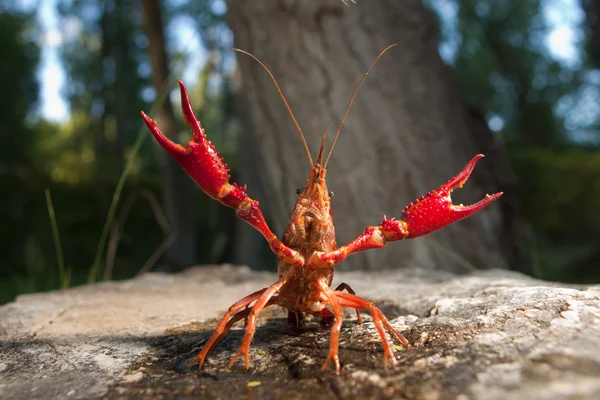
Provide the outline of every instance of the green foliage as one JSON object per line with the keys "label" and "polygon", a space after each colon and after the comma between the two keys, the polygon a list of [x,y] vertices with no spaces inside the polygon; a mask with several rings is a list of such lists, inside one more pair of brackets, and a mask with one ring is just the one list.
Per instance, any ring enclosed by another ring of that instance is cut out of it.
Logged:
{"label": "green foliage", "polygon": [[[71,120],[61,125],[42,120],[26,126],[27,117],[34,109],[36,97],[30,95],[30,88],[38,90],[35,78],[39,49],[32,39],[31,27],[36,27],[33,16],[13,15],[14,25],[0,23],[0,46],[11,44],[3,37],[16,37],[12,49],[3,51],[13,62],[0,64],[0,68],[12,68],[0,82],[5,93],[16,93],[14,97],[5,96],[6,106],[0,110],[0,132],[20,132],[16,135],[3,134],[2,163],[14,157],[15,163],[3,167],[2,185],[11,188],[10,196],[0,199],[3,223],[0,227],[3,246],[3,262],[0,266],[0,304],[11,300],[17,294],[58,288],[71,278],[73,286],[88,281],[89,268],[98,247],[100,252],[98,276],[119,279],[133,277],[149,260],[155,262],[165,235],[164,212],[161,207],[162,176],[159,159],[161,154],[149,141],[137,152],[133,151],[136,139],[149,137],[139,117],[139,110],[151,110],[142,94],[149,92],[149,65],[146,56],[147,39],[141,27],[141,13],[137,3],[116,1],[101,4],[91,1],[61,1],[61,17],[65,35],[62,50],[63,62],[69,76],[67,94],[71,109]],[[238,125],[228,119],[232,93],[231,78],[212,62],[200,72],[200,84],[191,88],[191,96],[203,107],[198,113],[212,141],[217,145],[235,173],[235,134]],[[196,191],[199,226],[199,263],[229,261],[226,257],[235,216]],[[109,222],[108,245],[98,242],[119,178],[124,177],[121,198],[116,204],[114,221]],[[51,189],[53,208],[50,219],[44,193],[45,189]],[[182,122],[181,142],[186,142],[191,134]],[[130,173],[123,176],[125,160],[130,160]],[[217,90],[207,82],[216,77],[219,83]],[[64,260],[56,256],[57,246],[63,249]],[[31,61],[24,56],[32,53],[31,47],[36,51]],[[15,34],[5,34],[1,29],[14,29]],[[27,91],[14,89],[19,82]],[[103,274],[105,260],[110,266]]]}
{"label": "green foliage", "polygon": [[[596,121],[586,122],[582,115],[584,110],[576,105],[587,100],[582,98],[593,86],[586,77],[590,70],[584,52],[581,60],[570,65],[559,62],[549,53],[545,40],[550,29],[544,16],[544,8],[550,4],[542,0],[522,1],[513,0],[505,1],[463,0],[449,2],[458,9],[455,30],[443,25],[449,22],[441,15],[443,41],[457,44],[451,67],[460,92],[470,104],[486,112],[491,125],[500,128],[513,170],[518,179],[518,191],[524,217],[532,224],[533,243],[527,251],[530,257],[514,267],[518,269],[532,272],[541,278],[567,281],[596,280],[600,274],[593,260],[598,251],[600,232],[600,218],[596,211],[600,205],[600,161],[596,147],[600,142],[600,132]],[[579,28],[586,33],[585,48],[593,52],[587,60],[595,60],[594,53],[600,46],[591,29]],[[597,10],[588,9],[588,19],[598,20]],[[431,1],[433,6],[439,6],[441,2]]]}
{"label": "green foliage", "polygon": [[71,34],[65,34],[65,41],[62,47],[63,62],[69,76],[68,97],[73,115],[83,114],[75,128],[80,140],[92,145],[97,180],[103,180],[107,176],[118,175],[123,169],[126,155],[133,145],[140,126],[139,117],[140,110],[149,108],[149,103],[142,98],[142,90],[148,87],[150,75],[146,53],[147,40],[143,31],[141,17],[138,3],[112,0],[101,3],[91,0],[65,1],[59,3],[63,24],[73,26]]}
{"label": "green foliage", "polygon": [[[31,145],[35,140],[35,130],[27,123],[29,112],[36,105],[38,94],[38,85],[35,79],[35,72],[39,58],[39,49],[35,41],[35,28],[33,15],[8,10],[0,13],[0,51],[2,57],[0,64],[0,109],[2,113],[0,117],[0,187],[10,190],[10,195],[2,196],[0,204],[0,252],[2,259],[0,266],[0,276],[23,272],[25,265],[22,260],[27,256],[34,260],[37,256],[34,230],[35,222],[29,219],[29,206],[33,202],[30,196],[34,180],[39,179],[40,172],[34,163],[34,150]],[[13,252],[14,243],[20,243],[20,253]]]}
{"label": "green foliage", "polygon": [[33,131],[26,121],[31,108],[37,103],[39,86],[35,78],[35,73],[39,60],[39,49],[34,40],[37,34],[33,15],[7,11],[0,13],[0,53],[2,57],[0,64],[0,88],[2,95],[0,99],[0,106],[3,116],[0,120],[0,176],[11,173],[13,168],[17,168],[32,161],[31,144],[33,137]]}
{"label": "green foliage", "polygon": [[461,38],[453,71],[461,92],[468,101],[491,114],[501,116],[504,121],[503,130],[508,141],[516,141],[521,145],[544,147],[557,145],[564,141],[560,129],[561,121],[557,121],[553,108],[559,98],[572,88],[571,82],[564,82],[565,69],[549,55],[544,43],[546,27],[542,15],[540,1],[521,2],[517,1],[489,2],[478,0],[460,1],[458,30]]}
{"label": "green foliage", "polygon": [[512,152],[512,164],[519,167],[520,199],[524,214],[528,216],[536,231],[536,243],[532,249],[540,266],[537,274],[543,279],[570,281],[581,281],[598,280],[600,274],[592,260],[597,251],[600,228],[600,215],[593,211],[600,208],[600,158],[595,150],[584,148],[574,147],[559,149],[520,149]]}
{"label": "green foliage", "polygon": [[[544,236],[549,239],[554,239],[566,242],[576,242],[585,237],[593,238],[595,232],[600,232],[600,214],[592,211],[600,209],[600,159],[596,151],[584,148],[571,148],[558,150],[540,149],[523,149],[513,152],[513,163],[523,167],[519,176],[522,185],[526,190],[521,200],[525,213]],[[537,196],[530,196],[532,190]]]}

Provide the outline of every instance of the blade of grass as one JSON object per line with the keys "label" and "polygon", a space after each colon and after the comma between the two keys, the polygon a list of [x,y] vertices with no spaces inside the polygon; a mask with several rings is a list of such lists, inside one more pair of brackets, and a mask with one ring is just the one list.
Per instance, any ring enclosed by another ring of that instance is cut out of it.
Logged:
{"label": "blade of grass", "polygon": [[[120,177],[114,192],[107,216],[96,251],[96,255],[93,263],[90,269],[88,277],[88,283],[94,283],[101,272],[102,256],[103,250],[107,240],[109,231],[113,221],[116,208],[118,203],[126,180],[130,172],[133,167],[135,158],[140,148],[147,136],[144,134],[142,129],[140,129],[130,155],[127,161],[124,169]],[[165,94],[162,93],[164,90],[160,91],[164,101]]]}
{"label": "blade of grass", "polygon": [[116,254],[121,235],[130,212],[135,202],[140,198],[145,199],[151,207],[155,220],[162,230],[166,237],[164,241],[146,262],[136,276],[151,268],[158,259],[168,248],[174,241],[174,237],[170,232],[170,227],[167,219],[161,208],[156,195],[149,190],[145,189],[134,192],[129,195],[125,201],[120,214],[116,221],[112,224],[106,258],[104,274],[103,280],[110,280],[112,275]]}
{"label": "blade of grass", "polygon": [[56,254],[57,259],[57,263],[61,288],[66,288],[69,283],[67,279],[62,249],[58,227],[55,212],[52,201],[50,191],[47,187],[45,190],[45,195],[52,231]]}
{"label": "blade of grass", "polygon": [[[94,283],[102,273],[102,256],[114,218],[116,209],[126,180],[132,170],[136,156],[143,143],[148,135],[145,132],[145,126],[142,126],[139,131],[123,171],[116,186],[96,251],[95,257],[88,274],[88,283]],[[166,99],[171,87],[175,80],[171,73],[169,78],[159,92],[156,100],[154,104],[151,108],[150,115],[155,114],[157,110],[163,103]],[[196,30],[187,43],[186,47],[172,63],[170,71],[174,71],[178,65],[183,61],[183,54],[187,54],[190,47],[199,32]],[[208,5],[206,11],[201,19],[206,18],[215,0],[212,0]]]}
{"label": "blade of grass", "polygon": [[72,271],[72,267],[68,267],[66,271],[65,279],[63,283],[64,288],[69,288],[71,284]]}
{"label": "blade of grass", "polygon": [[542,280],[544,275],[541,267],[540,258],[540,253],[538,243],[537,245],[536,235],[531,235],[531,240],[532,244],[530,245],[531,253],[531,267],[534,278]]}

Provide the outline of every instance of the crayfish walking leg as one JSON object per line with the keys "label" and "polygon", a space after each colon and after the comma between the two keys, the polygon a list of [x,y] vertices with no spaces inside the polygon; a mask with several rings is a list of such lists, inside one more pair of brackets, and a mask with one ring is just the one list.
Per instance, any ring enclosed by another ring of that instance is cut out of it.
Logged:
{"label": "crayfish walking leg", "polygon": [[256,327],[256,319],[261,311],[270,304],[269,302],[274,294],[278,292],[285,282],[284,280],[280,280],[268,287],[260,296],[250,311],[246,325],[245,332],[240,349],[232,359],[229,364],[229,368],[231,368],[238,357],[243,355],[246,369],[250,369],[249,358],[249,353],[250,345],[254,335]]}
{"label": "crayfish walking leg", "polygon": [[[228,322],[232,315],[250,304],[259,298],[268,288],[264,288],[245,297],[234,304],[230,307],[217,326],[213,334],[202,350],[198,355],[188,362],[188,366],[198,360],[199,364],[198,369],[201,369],[205,358],[210,351],[221,339],[229,330],[235,321],[230,323]],[[237,314],[233,317],[235,318],[240,314]],[[245,317],[243,315],[240,319]]]}
{"label": "crayfish walking leg", "polygon": [[[355,291],[347,284],[345,283],[341,283],[335,290],[336,292],[345,290],[349,293],[353,295],[355,295]],[[363,321],[358,308],[356,308],[357,320],[357,322],[359,325],[363,323]]]}
{"label": "crayfish walking leg", "polygon": [[332,308],[334,316],[334,321],[331,329],[330,342],[330,346],[327,358],[320,369],[324,371],[332,360],[334,361],[336,372],[338,375],[340,371],[339,352],[339,338],[341,327],[343,320],[343,309],[338,298],[336,297],[335,293],[327,284],[323,284],[321,287],[328,299]]}
{"label": "crayfish walking leg", "polygon": [[405,348],[409,345],[408,341],[390,325],[388,320],[380,309],[376,307],[373,303],[352,294],[336,291],[335,295],[340,298],[340,302],[343,306],[367,310],[371,312],[373,318],[373,322],[382,340],[384,351],[384,365],[387,369],[388,364],[388,360],[392,360],[392,365],[396,366],[396,360],[390,345],[385,335],[384,326]]}

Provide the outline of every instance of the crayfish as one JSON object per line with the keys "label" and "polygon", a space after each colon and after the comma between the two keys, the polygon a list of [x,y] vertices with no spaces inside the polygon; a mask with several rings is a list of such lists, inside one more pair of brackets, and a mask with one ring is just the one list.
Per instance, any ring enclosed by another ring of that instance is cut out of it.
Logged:
{"label": "crayfish", "polygon": [[338,352],[340,331],[343,319],[343,307],[355,308],[358,318],[358,323],[362,323],[359,309],[369,312],[383,344],[384,366],[396,365],[395,356],[385,334],[386,329],[402,346],[408,347],[408,341],[392,327],[380,309],[371,302],[357,296],[348,284],[343,283],[335,289],[331,288],[335,265],[341,262],[352,253],[382,247],[388,242],[422,236],[472,215],[497,200],[502,194],[487,195],[476,204],[468,206],[452,204],[451,195],[452,190],[463,185],[469,177],[476,163],[483,155],[476,155],[459,173],[436,190],[430,192],[405,208],[400,219],[383,219],[379,225],[367,227],[363,233],[346,245],[337,248],[331,208],[331,195],[326,184],[326,167],[341,129],[360,86],[370,70],[391,45],[382,51],[364,73],[351,98],[324,163],[323,154],[327,127],[321,141],[319,152],[314,162],[298,123],[274,77],[266,66],[253,55],[242,50],[234,49],[255,59],[268,73],[275,85],[301,137],[311,166],[308,180],[302,189],[297,190],[298,197],[285,231],[281,240],[269,229],[257,201],[249,197],[244,186],[231,183],[228,166],[205,134],[192,109],[185,86],[179,81],[183,113],[186,122],[194,133],[186,147],[172,142],[162,134],[155,122],[142,112],[142,117],[156,140],[199,186],[209,196],[234,209],[237,216],[257,229],[265,238],[278,259],[278,281],[243,298],[231,306],[219,322],[214,332],[199,354],[190,361],[189,365],[197,361],[201,369],[207,355],[227,333],[235,322],[246,319],[245,331],[240,349],[229,364],[230,368],[238,357],[243,356],[247,370],[249,366],[249,351],[256,327],[256,320],[263,309],[272,305],[277,305],[287,309],[289,320],[299,323],[307,313],[332,321],[328,356],[320,369],[325,370],[332,360],[339,375],[340,368]]}

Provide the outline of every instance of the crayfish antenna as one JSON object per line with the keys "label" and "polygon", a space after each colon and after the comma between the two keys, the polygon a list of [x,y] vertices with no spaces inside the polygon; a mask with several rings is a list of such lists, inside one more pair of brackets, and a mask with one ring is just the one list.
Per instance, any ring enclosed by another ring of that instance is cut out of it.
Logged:
{"label": "crayfish antenna", "polygon": [[314,165],[315,168],[318,165],[323,165],[322,163],[324,146],[329,126],[333,119],[335,115],[335,113],[333,113],[328,122],[326,125],[320,146],[318,155]]}
{"label": "crayfish antenna", "polygon": [[383,54],[393,47],[394,47],[398,44],[391,44],[381,51],[375,59],[370,65],[361,78],[356,88],[346,109],[333,141],[332,145],[329,151],[324,166],[325,170],[331,155],[334,147],[337,141],[340,132],[347,116],[356,96],[359,89],[368,74],[372,68],[377,62]]}
{"label": "crayfish antenna", "polygon": [[269,75],[275,85],[277,90],[285,105],[289,113],[300,136],[311,166],[314,165],[306,140],[300,127],[287,101],[274,76],[265,64],[259,60],[256,56],[246,51],[236,48],[231,49],[237,52],[242,53],[251,57],[263,67]]}

